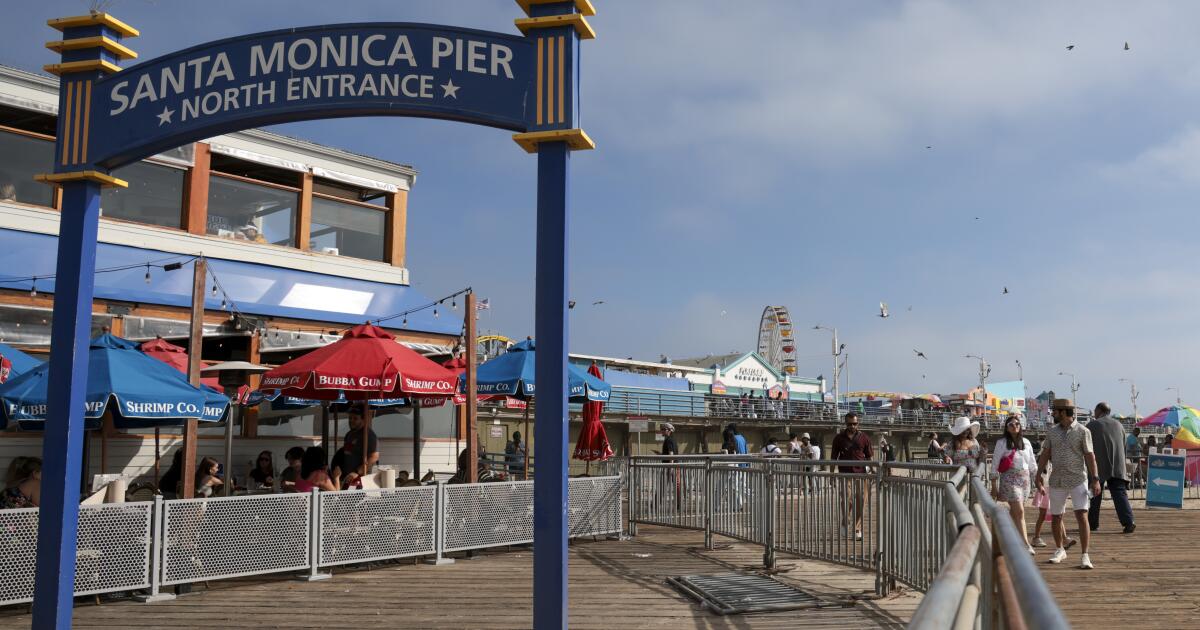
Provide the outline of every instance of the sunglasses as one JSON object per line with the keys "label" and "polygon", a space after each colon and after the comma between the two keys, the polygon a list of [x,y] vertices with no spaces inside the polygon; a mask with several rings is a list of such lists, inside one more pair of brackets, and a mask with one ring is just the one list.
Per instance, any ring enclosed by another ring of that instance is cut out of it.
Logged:
{"label": "sunglasses", "polygon": [[849,422],[845,424],[848,426],[859,426],[859,422]]}

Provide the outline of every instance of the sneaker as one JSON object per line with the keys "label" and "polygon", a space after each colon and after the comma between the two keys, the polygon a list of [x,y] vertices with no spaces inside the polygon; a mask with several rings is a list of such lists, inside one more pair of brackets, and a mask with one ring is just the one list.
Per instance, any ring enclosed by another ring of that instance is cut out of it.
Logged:
{"label": "sneaker", "polygon": [[1063,548],[1057,548],[1054,553],[1048,560],[1048,562],[1054,564],[1058,564],[1062,562],[1067,556],[1066,550]]}
{"label": "sneaker", "polygon": [[1123,527],[1123,534],[1133,534],[1136,528],[1136,523]]}
{"label": "sneaker", "polygon": [[1062,548],[1067,549],[1069,549],[1079,542],[1076,539],[1068,538],[1064,547]]}
{"label": "sneaker", "polygon": [[1081,560],[1080,568],[1087,570],[1094,569],[1094,565],[1091,563],[1088,553],[1083,553]]}
{"label": "sneaker", "polygon": [[1033,547],[1043,548],[1047,546],[1045,542],[1041,537],[1037,537],[1033,542]]}
{"label": "sneaker", "polygon": [[1031,555],[1036,555],[1036,552],[1033,546],[1028,546],[1028,550]]}
{"label": "sneaker", "polygon": [[861,540],[863,539],[863,535],[861,531],[855,531],[854,538],[855,536],[855,540]]}

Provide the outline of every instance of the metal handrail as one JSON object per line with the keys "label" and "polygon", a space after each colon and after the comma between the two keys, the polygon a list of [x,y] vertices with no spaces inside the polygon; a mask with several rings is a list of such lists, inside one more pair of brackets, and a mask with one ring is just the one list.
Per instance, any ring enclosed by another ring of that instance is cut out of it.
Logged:
{"label": "metal handrail", "polygon": [[972,478],[973,498],[982,506],[990,521],[991,529],[999,554],[1005,559],[1011,579],[1021,605],[1020,614],[1028,627],[1042,629],[1066,629],[1070,626],[1049,589],[1040,571],[1027,551],[1027,546],[1008,513],[1007,508],[996,503],[981,480]]}

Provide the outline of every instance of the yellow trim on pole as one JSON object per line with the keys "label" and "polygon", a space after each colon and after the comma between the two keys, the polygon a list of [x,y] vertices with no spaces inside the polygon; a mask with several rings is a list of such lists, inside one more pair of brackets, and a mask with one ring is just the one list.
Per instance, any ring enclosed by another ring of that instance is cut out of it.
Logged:
{"label": "yellow trim on pole", "polygon": [[571,14],[515,19],[514,24],[523,34],[528,35],[529,30],[561,27],[568,26],[574,27],[580,39],[594,39],[597,35],[582,14]]}
{"label": "yellow trim on pole", "polygon": [[34,176],[34,180],[56,185],[66,182],[86,180],[96,181],[105,187],[114,187],[127,188],[129,182],[98,171],[90,170],[74,172],[47,174],[39,174]]}
{"label": "yellow trim on pole", "polygon": [[540,131],[514,134],[512,139],[529,153],[537,153],[538,145],[543,142],[566,141],[570,150],[590,150],[595,148],[595,144],[592,140],[582,129],[567,129]]}
{"label": "yellow trim on pole", "polygon": [[[548,4],[561,3],[568,0],[516,0],[516,2],[527,15],[530,15],[531,6]],[[590,0],[574,0],[574,5],[579,14],[586,16],[594,16],[596,13],[595,9]]]}
{"label": "yellow trim on pole", "polygon": [[46,43],[46,48],[59,53],[69,50],[96,48],[103,48],[122,59],[136,59],[138,55],[135,51],[106,36],[94,36],[92,37],[78,38],[67,40],[59,40]]}
{"label": "yellow trim on pole", "polygon": [[97,25],[108,27],[124,37],[136,37],[140,35],[139,31],[109,14],[101,12],[94,12],[88,15],[52,19],[47,21],[48,26],[61,31],[67,28]]}
{"label": "yellow trim on pole", "polygon": [[96,70],[109,73],[115,73],[120,71],[121,67],[113,63],[106,60],[86,60],[44,65],[43,69],[47,72],[55,75],[60,76],[64,73],[69,73],[82,72]]}

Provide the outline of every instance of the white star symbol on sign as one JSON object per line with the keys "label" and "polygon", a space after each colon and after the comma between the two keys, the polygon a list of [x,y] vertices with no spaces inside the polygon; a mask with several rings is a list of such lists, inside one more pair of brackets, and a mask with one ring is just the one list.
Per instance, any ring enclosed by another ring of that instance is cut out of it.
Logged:
{"label": "white star symbol on sign", "polygon": [[446,84],[439,86],[444,90],[443,97],[446,98],[453,98],[457,99],[457,92],[460,88],[460,86],[455,86],[452,81],[452,79],[448,79]]}
{"label": "white star symbol on sign", "polygon": [[168,108],[164,106],[164,111],[156,116],[159,120],[159,125],[170,124],[172,121],[172,116],[174,115],[175,111]]}

